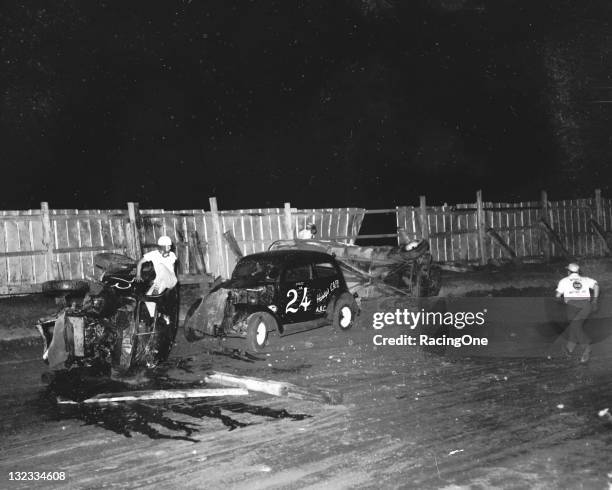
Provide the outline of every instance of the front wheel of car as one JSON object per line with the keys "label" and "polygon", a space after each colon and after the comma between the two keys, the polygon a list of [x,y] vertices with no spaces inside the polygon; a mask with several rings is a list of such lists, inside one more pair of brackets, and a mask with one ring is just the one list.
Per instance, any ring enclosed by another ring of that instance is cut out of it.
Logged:
{"label": "front wheel of car", "polygon": [[340,330],[349,330],[353,325],[358,313],[358,306],[353,296],[348,293],[344,293],[338,297],[334,304],[332,323],[333,327]]}
{"label": "front wheel of car", "polygon": [[248,349],[255,352],[259,352],[265,348],[269,333],[276,329],[276,321],[269,313],[263,312],[258,312],[250,315],[247,320],[247,328],[246,339]]}

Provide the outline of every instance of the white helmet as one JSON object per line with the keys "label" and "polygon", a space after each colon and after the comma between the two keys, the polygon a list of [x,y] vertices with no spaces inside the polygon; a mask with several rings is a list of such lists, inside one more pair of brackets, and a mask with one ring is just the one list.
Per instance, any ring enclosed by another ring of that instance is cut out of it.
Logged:
{"label": "white helmet", "polygon": [[166,236],[160,236],[157,242],[158,246],[172,246],[172,241],[170,237]]}
{"label": "white helmet", "polygon": [[420,245],[420,241],[418,240],[413,240],[404,246],[406,251],[410,251],[416,248]]}
{"label": "white helmet", "polygon": [[574,263],[570,263],[567,267],[567,270],[572,273],[578,273],[580,268],[578,264]]}

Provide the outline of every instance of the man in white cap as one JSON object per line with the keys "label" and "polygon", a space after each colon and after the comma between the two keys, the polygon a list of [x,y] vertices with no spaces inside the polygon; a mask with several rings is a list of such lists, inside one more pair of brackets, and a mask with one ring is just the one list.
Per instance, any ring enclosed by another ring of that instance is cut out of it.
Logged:
{"label": "man in white cap", "polygon": [[584,331],[583,326],[592,311],[597,311],[598,306],[599,288],[597,281],[593,279],[579,274],[580,270],[579,265],[575,263],[570,263],[567,267],[568,275],[559,281],[556,291],[556,298],[562,298],[565,303],[571,309],[568,313],[568,318],[572,318],[566,331],[568,336],[567,344],[565,348],[568,354],[572,354],[577,344],[584,344],[584,350],[580,361],[584,363],[589,360],[591,351],[590,340]]}
{"label": "man in white cap", "polygon": [[142,280],[141,273],[142,264],[145,262],[152,262],[155,271],[156,277],[152,285],[147,294],[161,294],[164,290],[173,288],[177,283],[177,279],[175,271],[175,265],[177,258],[175,254],[171,251],[172,241],[169,236],[162,236],[157,240],[158,248],[145,253],[138,263],[136,270],[136,281],[140,282]]}
{"label": "man in white cap", "polygon": [[307,223],[304,229],[300,230],[298,233],[298,239],[302,239],[306,240],[313,239],[317,233],[317,229],[315,224],[313,223]]}

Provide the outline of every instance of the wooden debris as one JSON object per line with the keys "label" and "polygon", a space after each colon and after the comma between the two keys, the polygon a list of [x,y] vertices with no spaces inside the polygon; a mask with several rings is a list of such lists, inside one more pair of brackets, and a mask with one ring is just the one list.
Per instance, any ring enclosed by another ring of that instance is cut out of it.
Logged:
{"label": "wooden debris", "polygon": [[227,230],[223,235],[230,249],[236,257],[238,259],[242,258],[244,255],[239,246],[231,230]]}
{"label": "wooden debris", "polygon": [[242,376],[238,376],[227,373],[219,372],[214,372],[205,377],[204,380],[207,383],[215,383],[224,386],[238,386],[253,391],[265,393],[276,396],[287,396],[287,388],[285,383],[274,381]]}
{"label": "wooden debris", "polygon": [[502,249],[509,257],[512,261],[516,263],[520,262],[520,260],[517,256],[515,252],[502,238],[493,228],[488,228],[486,232]]}
{"label": "wooden debris", "polygon": [[557,247],[561,250],[562,254],[566,257],[570,255],[568,251],[563,244],[560,238],[557,234],[552,228],[546,220],[540,219],[539,223],[546,233],[549,239],[554,242]]}
{"label": "wooden debris", "polygon": [[196,270],[198,274],[204,274],[207,272],[204,258],[205,254],[205,249],[202,245],[200,241],[199,236],[197,231],[193,231],[189,237],[189,250],[190,254],[193,258],[193,262],[195,265]]}
{"label": "wooden debris", "polygon": [[443,270],[454,272],[468,272],[476,270],[472,267],[467,265],[460,265],[454,264],[442,263],[438,265],[440,269]]}
{"label": "wooden debris", "polygon": [[214,372],[205,377],[206,383],[214,383],[226,386],[240,386],[249,390],[265,393],[275,396],[280,396],[309,401],[313,401],[331,404],[338,404],[342,403],[342,394],[337,390],[314,387],[302,387],[290,383],[235,375],[221,372]]}
{"label": "wooden debris", "polygon": [[489,228],[486,232],[489,236],[493,238],[496,242],[502,249],[511,258],[516,258],[516,253],[501,237],[493,228]]}
{"label": "wooden debris", "polygon": [[610,254],[611,248],[609,241],[609,237],[610,233],[605,231],[601,225],[596,221],[590,218],[589,223],[595,231],[596,233],[602,241],[604,245],[607,254]]}
{"label": "wooden debris", "polygon": [[[234,396],[243,396],[249,394],[248,390],[243,388],[225,388],[221,389],[199,388],[194,389],[139,391],[134,391],[114,393],[103,393],[79,402],[85,404],[94,404],[135,401],[152,400],[182,399],[191,398]],[[57,404],[77,404],[72,400],[68,400],[58,397]]]}

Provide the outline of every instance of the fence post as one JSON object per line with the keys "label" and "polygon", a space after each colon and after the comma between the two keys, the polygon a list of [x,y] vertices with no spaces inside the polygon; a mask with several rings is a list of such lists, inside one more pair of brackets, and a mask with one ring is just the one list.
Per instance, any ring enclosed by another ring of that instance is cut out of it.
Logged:
{"label": "fence post", "polygon": [[603,213],[602,210],[602,206],[601,189],[595,189],[595,194],[596,216],[596,220],[601,226],[602,222]]}
{"label": "fence post", "polygon": [[[546,261],[549,261],[551,257],[551,242],[546,233],[542,228],[541,235],[541,242],[543,246],[544,250],[543,250]],[[548,224],[548,204],[547,191],[542,189],[541,194],[541,218]]]}
{"label": "fence post", "polygon": [[476,195],[477,199],[476,208],[477,206],[477,218],[476,220],[478,232],[478,243],[479,247],[480,261],[481,265],[485,265],[487,262],[485,242],[485,216],[483,207],[482,196],[482,190],[478,190]]}
{"label": "fence post", "polygon": [[294,237],[292,219],[291,206],[289,202],[284,202],[284,222],[285,232],[288,239],[293,239]]}
{"label": "fence post", "polygon": [[422,195],[420,198],[420,211],[421,233],[421,237],[426,240],[429,240],[429,232],[428,213],[426,205],[426,196]]}
{"label": "fence post", "polygon": [[51,227],[48,202],[41,202],[41,212],[43,236],[43,244],[46,250],[46,261],[47,265],[46,276],[47,280],[56,278],[56,274],[54,273],[53,250],[54,241],[51,235]]}
{"label": "fence post", "polygon": [[140,215],[138,203],[132,202],[128,202],[129,233],[127,234],[128,248],[132,258],[139,259],[142,255],[142,250],[140,232]]}
{"label": "fence post", "polygon": [[220,219],[219,220],[218,207],[216,197],[211,197],[209,200],[210,208],[212,216],[213,232],[213,240],[214,246],[212,250],[211,258],[215,265],[214,271],[215,275],[225,277],[225,263],[223,251],[223,242]]}

